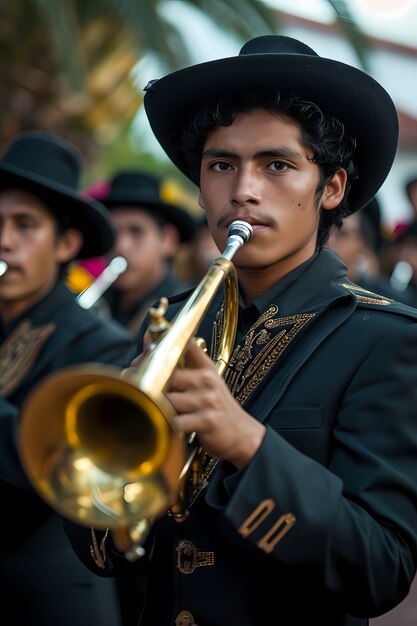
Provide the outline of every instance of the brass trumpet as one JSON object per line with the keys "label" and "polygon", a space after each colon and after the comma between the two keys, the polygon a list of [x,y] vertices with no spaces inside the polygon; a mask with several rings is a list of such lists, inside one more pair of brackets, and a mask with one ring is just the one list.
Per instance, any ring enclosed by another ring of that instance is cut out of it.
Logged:
{"label": "brass trumpet", "polygon": [[186,505],[177,503],[184,490],[184,481],[198,453],[199,446],[194,433],[188,437],[173,428],[174,409],[164,394],[173,371],[179,366],[188,342],[195,334],[220,285],[224,282],[224,321],[216,367],[220,375],[224,373],[231,355],[236,335],[238,300],[237,275],[231,259],[239,248],[252,238],[252,227],[245,222],[237,220],[230,225],[226,250],[210,266],[206,274],[171,323],[164,318],[166,299],[161,299],[160,307],[149,310],[152,342],[134,373],[122,378],[120,368],[107,365],[86,365],[66,368],[47,377],[34,389],[23,407],[18,435],[19,451],[23,466],[34,487],[51,507],[65,517],[82,525],[111,530],[114,542],[130,561],[144,554],[142,545],[153,519],[172,509],[178,520],[186,516]]}

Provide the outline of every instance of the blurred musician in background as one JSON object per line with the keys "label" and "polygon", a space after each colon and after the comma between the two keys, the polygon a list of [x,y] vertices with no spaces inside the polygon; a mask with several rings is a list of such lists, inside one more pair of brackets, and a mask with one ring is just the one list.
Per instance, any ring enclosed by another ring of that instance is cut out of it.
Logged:
{"label": "blurred musician in background", "polygon": [[399,293],[398,299],[407,303],[414,307],[417,307],[417,219],[402,227],[397,237],[392,242],[389,249],[390,254],[389,259],[391,264],[389,268],[390,274],[390,282]]}
{"label": "blurred musician in background", "polygon": [[102,295],[109,305],[111,317],[127,328],[132,335],[136,337],[140,325],[150,305],[161,296],[170,296],[187,288],[188,284],[175,270],[173,262],[180,244],[190,241],[193,233],[193,220],[187,210],[164,199],[162,182],[152,174],[139,170],[118,171],[110,181],[107,191],[99,197],[100,202],[108,208],[110,217],[116,230],[116,243],[113,250],[114,255],[124,257],[128,263],[126,269],[108,290]]}
{"label": "blurred musician in background", "polygon": [[381,266],[381,248],[390,244],[384,241],[380,221],[380,212],[377,200],[373,199],[371,203],[361,210],[345,218],[339,227],[334,227],[331,231],[327,245],[341,257],[346,265],[349,279],[367,291],[396,300],[404,302],[404,293],[390,282],[389,278],[384,273]]}
{"label": "blurred musician in background", "polygon": [[82,197],[79,191],[82,163],[80,155],[74,146],[55,135],[35,131],[21,134],[11,143],[0,161],[0,262],[5,271],[0,277],[0,490],[3,511],[0,538],[0,600],[3,612],[8,612],[8,626],[118,626],[121,622],[118,598],[114,582],[100,580],[89,572],[75,557],[62,528],[62,518],[50,509],[30,487],[20,465],[16,448],[15,433],[21,408],[33,388],[43,377],[68,365],[97,362],[125,365],[128,361],[134,344],[123,328],[113,322],[103,320],[78,305],[74,295],[65,284],[68,268],[73,260],[99,256],[109,253],[115,243],[115,233],[106,211],[98,202]]}

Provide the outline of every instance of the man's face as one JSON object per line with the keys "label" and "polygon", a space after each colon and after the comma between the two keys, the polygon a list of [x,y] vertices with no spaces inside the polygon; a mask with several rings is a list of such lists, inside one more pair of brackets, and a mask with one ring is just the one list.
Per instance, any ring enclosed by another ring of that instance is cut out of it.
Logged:
{"label": "man's face", "polygon": [[[267,270],[273,282],[310,257],[314,253],[323,194],[327,197],[327,189],[318,199],[316,194],[319,183],[319,167],[311,161],[312,153],[302,144],[300,127],[295,121],[260,109],[248,113],[240,114],[230,126],[217,128],[208,135],[203,149],[200,186],[200,206],[206,210],[209,226],[217,245],[221,251],[225,248],[228,224],[235,219],[247,220],[253,225],[254,236],[250,243],[236,254],[234,262],[238,268]],[[335,208],[341,199],[334,203],[326,201],[326,208]]]}
{"label": "man's face", "polygon": [[118,278],[115,288],[120,291],[133,292],[146,292],[157,284],[165,273],[167,259],[174,254],[178,241],[179,234],[173,225],[167,225],[162,228],[150,214],[147,210],[136,207],[125,207],[121,206],[111,209],[111,217],[117,232],[117,241],[113,252],[126,258],[128,265],[127,270]]}
{"label": "man's face", "polygon": [[31,194],[19,189],[0,190],[0,257],[8,263],[8,271],[0,279],[0,313],[5,320],[20,314],[48,293],[56,280],[59,268],[59,263],[67,261],[66,251],[56,232],[56,223],[42,201]]}

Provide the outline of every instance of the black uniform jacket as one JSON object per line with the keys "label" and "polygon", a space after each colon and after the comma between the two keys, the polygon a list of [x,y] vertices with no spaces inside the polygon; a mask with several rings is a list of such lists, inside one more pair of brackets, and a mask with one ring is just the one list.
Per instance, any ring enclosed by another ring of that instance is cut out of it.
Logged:
{"label": "black uniform jacket", "polygon": [[[256,457],[240,472],[226,462],[218,463],[184,523],[178,523],[167,515],[154,522],[146,547],[146,555],[132,566],[113,549],[110,536],[104,567],[90,556],[91,531],[68,523],[65,529],[82,561],[100,575],[113,575],[130,567],[150,575],[141,626],[170,626],[189,623],[201,626],[252,626],[277,625],[364,626],[370,617],[389,611],[407,595],[417,564],[417,311],[359,288],[346,279],[346,267],[335,253],[324,247],[285,289],[275,287],[249,307],[240,309],[236,350],[225,378],[239,403],[268,428]],[[220,292],[208,312],[199,330],[210,346],[213,324],[219,324]],[[177,301],[169,309],[173,315],[184,302]]]}
{"label": "black uniform jacket", "polygon": [[176,275],[172,268],[169,268],[166,273],[163,279],[146,294],[136,300],[136,302],[128,309],[121,309],[119,293],[117,286],[109,289],[103,296],[109,307],[110,317],[115,320],[129,331],[136,340],[142,322],[145,320],[148,308],[159,298],[163,296],[168,297],[184,291],[188,285],[186,282]]}
{"label": "black uniform jacket", "polygon": [[[59,283],[49,295],[8,326],[0,327],[0,497],[2,504],[0,543],[0,592],[3,607],[9,606],[12,617],[8,623],[20,626],[67,626],[114,625],[115,621],[106,616],[107,596],[110,600],[111,588],[95,589],[94,578],[75,557],[63,531],[61,517],[52,511],[30,486],[20,464],[17,449],[17,439],[20,409],[33,387],[47,375],[66,366],[87,362],[108,363],[124,366],[130,361],[134,347],[132,340],[122,328],[99,318],[90,311],[80,308],[72,294],[63,283]],[[42,416],[39,416],[39,429],[42,429]]]}

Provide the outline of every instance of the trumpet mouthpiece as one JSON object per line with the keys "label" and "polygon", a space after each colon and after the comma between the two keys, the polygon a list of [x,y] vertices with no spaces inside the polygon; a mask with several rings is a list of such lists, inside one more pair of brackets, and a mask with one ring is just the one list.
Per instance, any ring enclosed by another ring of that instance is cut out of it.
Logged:
{"label": "trumpet mouthpiece", "polygon": [[4,260],[0,259],[0,276],[4,275],[6,272],[8,268],[8,264]]}
{"label": "trumpet mouthpiece", "polygon": [[223,258],[231,260],[237,250],[248,242],[253,237],[253,230],[250,224],[241,220],[235,220],[230,225],[228,229],[228,239],[226,248],[222,255]]}
{"label": "trumpet mouthpiece", "polygon": [[251,239],[253,235],[253,231],[252,226],[248,223],[241,220],[235,220],[230,224],[228,232],[228,237],[235,236],[240,237],[243,241],[243,243],[247,243]]}

